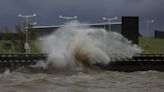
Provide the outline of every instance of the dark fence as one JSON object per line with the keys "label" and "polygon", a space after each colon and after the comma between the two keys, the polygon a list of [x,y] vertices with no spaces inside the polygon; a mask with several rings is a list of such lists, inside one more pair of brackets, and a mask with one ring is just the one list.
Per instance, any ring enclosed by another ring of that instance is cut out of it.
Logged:
{"label": "dark fence", "polygon": [[[128,59],[129,58],[123,59],[119,59],[111,61],[108,65],[104,65],[100,63],[95,65],[103,69],[114,71],[123,71],[127,72],[138,71],[153,70],[164,71],[164,54],[141,54],[139,55],[132,57],[134,58]],[[29,65],[33,65],[40,61],[46,61],[47,57],[47,54],[0,54],[0,68],[6,68],[6,67],[11,69],[15,69],[19,67]],[[118,56],[120,56],[119,54]]]}

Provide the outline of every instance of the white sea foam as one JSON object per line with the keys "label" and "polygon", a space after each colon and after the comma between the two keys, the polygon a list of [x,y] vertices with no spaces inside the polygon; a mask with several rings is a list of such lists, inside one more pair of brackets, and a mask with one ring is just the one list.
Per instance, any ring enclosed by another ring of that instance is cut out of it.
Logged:
{"label": "white sea foam", "polygon": [[113,60],[123,59],[126,58],[130,58],[135,55],[141,53],[142,50],[136,45],[131,43],[131,41],[130,41],[125,38],[120,34],[115,32],[107,32],[106,30],[99,28],[92,28],[88,26],[84,26],[84,25],[76,21],[73,21],[64,25],[51,34],[47,36],[39,38],[39,45],[43,53],[47,53],[48,55],[47,66],[52,66],[56,68],[75,67],[77,67],[80,65],[92,65],[98,63],[107,64]]}

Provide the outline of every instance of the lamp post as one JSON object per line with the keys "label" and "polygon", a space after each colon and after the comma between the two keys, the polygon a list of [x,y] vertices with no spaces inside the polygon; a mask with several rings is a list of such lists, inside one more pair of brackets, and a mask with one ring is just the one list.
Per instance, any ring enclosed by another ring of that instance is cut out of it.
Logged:
{"label": "lamp post", "polygon": [[26,39],[24,40],[26,40],[24,44],[25,52],[26,53],[30,53],[30,49],[29,40],[29,34],[28,30],[29,22],[29,18],[35,17],[36,15],[37,14],[28,15],[24,15],[20,14],[17,16],[24,18],[25,18],[26,25],[25,29],[27,29],[25,31],[26,35]]}
{"label": "lamp post", "polygon": [[59,15],[59,18],[64,19],[68,22],[70,22],[70,20],[77,19],[77,16],[70,17],[66,16]]}
{"label": "lamp post", "polygon": [[[28,29],[29,29],[34,26],[35,25],[37,25],[37,22],[30,23],[29,21],[30,27],[28,26],[27,30]],[[28,45],[30,42],[31,38],[31,34],[30,30],[28,30],[28,42],[29,40]],[[29,46],[29,48],[28,52],[30,53],[31,52],[30,45]]]}
{"label": "lamp post", "polygon": [[145,46],[146,50],[146,54],[150,53],[149,52],[149,41],[148,36],[149,38],[149,31],[148,33],[149,29],[149,24],[154,22],[154,20],[148,20],[150,21],[146,21],[146,37],[147,35],[146,42],[146,48]]}
{"label": "lamp post", "polygon": [[108,18],[104,17],[101,19],[106,20],[107,20],[109,24],[109,31],[111,31],[111,21],[118,19],[117,17],[112,18]]}
{"label": "lamp post", "polygon": [[[112,20],[116,20],[117,18],[118,17],[110,18],[103,17],[102,19],[108,21],[109,25],[109,31],[111,31],[111,22]],[[103,39],[104,40],[104,44],[106,39],[106,37],[105,33]],[[104,45],[104,51],[106,51],[105,46],[105,44]],[[105,23],[104,25],[104,30],[105,28]],[[108,35],[110,38],[109,34]]]}

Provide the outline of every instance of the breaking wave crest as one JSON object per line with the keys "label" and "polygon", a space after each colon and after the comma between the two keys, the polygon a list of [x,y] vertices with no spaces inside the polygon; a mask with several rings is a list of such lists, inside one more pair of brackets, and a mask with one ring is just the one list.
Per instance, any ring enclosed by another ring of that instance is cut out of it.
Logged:
{"label": "breaking wave crest", "polygon": [[67,68],[73,68],[83,66],[90,66],[98,63],[107,64],[110,62],[120,59],[131,58],[135,55],[141,53],[142,50],[138,46],[134,44],[130,41],[125,38],[120,34],[115,32],[108,32],[104,29],[98,28],[92,28],[88,26],[86,26],[76,21],[74,21],[64,25],[60,28],[56,30],[51,34],[50,35],[39,38],[39,47],[41,48],[42,52],[48,54],[48,59],[45,63],[41,63],[44,67]]}

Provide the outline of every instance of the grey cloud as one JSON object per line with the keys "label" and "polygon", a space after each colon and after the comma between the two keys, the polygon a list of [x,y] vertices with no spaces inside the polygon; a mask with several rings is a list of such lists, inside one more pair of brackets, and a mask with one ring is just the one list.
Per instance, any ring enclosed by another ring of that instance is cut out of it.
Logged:
{"label": "grey cloud", "polygon": [[[37,13],[38,16],[34,19],[41,25],[52,25],[60,22],[63,21],[59,19],[58,16],[60,14],[64,15],[69,16],[77,15],[81,21],[102,21],[102,16],[111,17],[117,16],[119,17],[129,15],[136,15],[141,17],[141,19],[145,21],[145,20],[150,19],[152,18],[157,19],[159,25],[163,23],[164,19],[164,18],[160,18],[164,15],[164,8],[163,3],[164,5],[164,0],[115,0],[0,0],[0,7],[1,11],[0,16],[0,24],[6,23],[10,23],[10,20],[6,20],[10,17],[13,22],[11,22],[14,26],[14,21],[15,23],[18,21],[22,20],[17,18],[18,13],[27,14]],[[164,28],[160,27],[158,28],[164,29]],[[144,29],[144,27],[141,28]]]}

